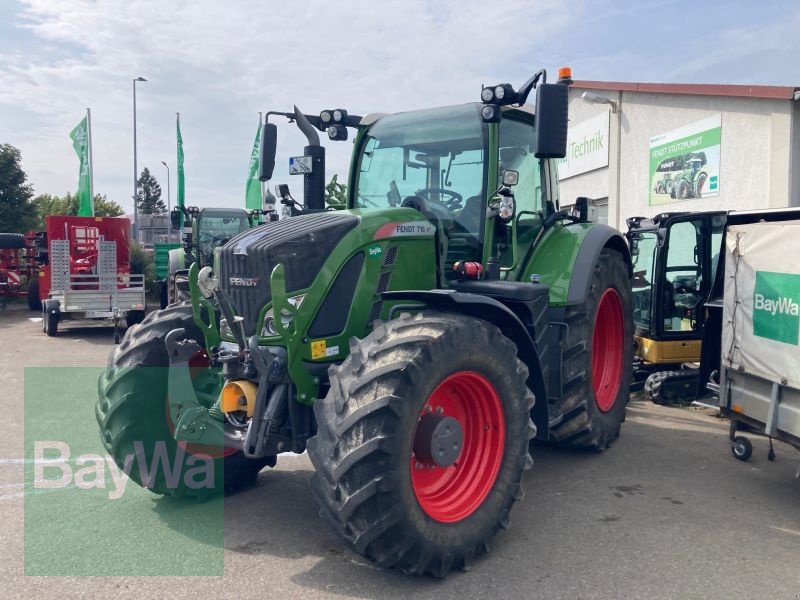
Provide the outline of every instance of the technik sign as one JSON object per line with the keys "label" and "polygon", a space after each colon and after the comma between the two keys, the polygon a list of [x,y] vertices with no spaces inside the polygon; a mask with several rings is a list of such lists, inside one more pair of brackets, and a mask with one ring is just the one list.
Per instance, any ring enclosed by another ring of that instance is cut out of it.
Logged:
{"label": "technik sign", "polygon": [[609,160],[609,112],[604,112],[594,117],[575,125],[570,124],[568,131],[567,148],[566,158],[559,160],[559,180],[563,180],[589,171],[608,166]]}

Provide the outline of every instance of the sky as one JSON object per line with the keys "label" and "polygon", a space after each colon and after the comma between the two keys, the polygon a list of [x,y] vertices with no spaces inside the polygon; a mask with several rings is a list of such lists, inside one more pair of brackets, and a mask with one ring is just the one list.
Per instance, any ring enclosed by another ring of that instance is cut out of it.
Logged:
{"label": "sky", "polygon": [[[558,66],[571,65],[575,79],[656,82],[800,85],[800,3],[795,1],[755,2],[618,1],[460,0],[356,0],[291,2],[226,0],[0,0],[0,142],[17,146],[34,192],[62,195],[77,189],[79,163],[67,135],[91,107],[95,189],[132,211],[133,171],[132,79],[141,76],[149,81],[137,84],[138,166],[150,168],[167,194],[165,161],[170,167],[173,204],[176,185],[175,117],[180,112],[184,144],[187,206],[244,206],[246,175],[260,111],[290,111],[295,104],[311,115],[328,108],[345,108],[352,114],[399,111],[479,100],[481,84],[521,83],[542,67],[554,74]],[[278,158],[273,183],[289,183],[299,197],[303,180],[288,175],[288,156],[303,154],[304,136],[284,121],[279,124]],[[327,141],[328,174],[346,175],[352,143]]]}

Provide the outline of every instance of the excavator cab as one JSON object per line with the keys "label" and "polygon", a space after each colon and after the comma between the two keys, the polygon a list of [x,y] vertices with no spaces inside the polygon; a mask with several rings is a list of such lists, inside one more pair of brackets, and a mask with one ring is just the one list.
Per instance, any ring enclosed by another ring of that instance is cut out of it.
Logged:
{"label": "excavator cab", "polygon": [[[629,219],[627,237],[631,250],[633,265],[633,292],[635,329],[633,386],[640,387],[648,379],[647,391],[649,396],[653,387],[662,388],[649,383],[661,383],[672,373],[685,380],[694,372],[683,368],[700,360],[702,329],[706,315],[704,304],[713,283],[721,249],[722,237],[727,216],[725,211],[697,213],[662,213],[650,219],[636,217]],[[686,389],[694,393],[695,383],[693,379]]]}

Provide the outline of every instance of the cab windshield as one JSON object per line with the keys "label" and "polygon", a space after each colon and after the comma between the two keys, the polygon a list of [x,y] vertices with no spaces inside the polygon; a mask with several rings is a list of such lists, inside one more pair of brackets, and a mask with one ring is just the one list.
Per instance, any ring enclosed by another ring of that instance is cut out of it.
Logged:
{"label": "cab windshield", "polygon": [[216,214],[203,212],[199,218],[198,227],[198,247],[205,260],[210,262],[215,248],[223,245],[237,234],[249,228],[249,222],[245,214]]}
{"label": "cab windshield", "polygon": [[356,208],[383,208],[399,206],[408,198],[422,198],[431,213],[446,226],[479,237],[482,219],[468,219],[464,208],[472,203],[480,203],[485,196],[484,185],[484,161],[486,149],[485,128],[476,105],[469,104],[392,115],[382,118],[371,127],[366,135],[360,155],[355,200]]}

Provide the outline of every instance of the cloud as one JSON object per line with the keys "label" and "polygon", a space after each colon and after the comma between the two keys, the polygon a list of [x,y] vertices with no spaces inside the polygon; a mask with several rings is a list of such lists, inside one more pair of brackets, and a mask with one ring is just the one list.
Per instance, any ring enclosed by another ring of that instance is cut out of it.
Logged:
{"label": "cloud", "polygon": [[[75,186],[77,163],[66,136],[88,106],[92,108],[96,189],[127,203],[132,187],[132,78],[141,75],[149,82],[137,85],[139,164],[163,176],[160,160],[175,161],[174,116],[180,110],[186,152],[187,202],[202,204],[242,204],[250,148],[259,110],[290,110],[294,102],[309,113],[340,105],[355,113],[401,110],[474,100],[482,83],[513,75],[521,79],[540,66],[534,52],[569,26],[576,16],[549,4],[518,0],[492,5],[476,0],[450,4],[411,0],[357,1],[334,4],[315,0],[302,3],[201,1],[169,3],[146,0],[53,1],[25,0],[13,20],[21,36],[31,36],[49,47],[62,48],[62,54],[21,53],[0,45],[0,118],[16,125],[1,133],[4,139],[21,147],[25,166],[38,192],[62,192]],[[291,128],[281,127],[279,146],[280,166],[288,155],[300,153],[304,138]],[[329,148],[331,171],[345,172],[351,145],[339,144]],[[286,169],[281,165],[276,176],[285,178]],[[525,67],[507,68],[524,60]]]}
{"label": "cloud", "polygon": [[[421,0],[266,2],[203,0],[168,2],[157,0],[24,0],[2,7],[9,15],[0,20],[0,140],[21,147],[24,165],[37,192],[63,193],[76,187],[78,164],[68,140],[68,132],[82,117],[85,107],[92,107],[96,190],[130,207],[132,184],[132,78],[143,75],[149,81],[138,85],[139,168],[147,166],[165,183],[162,159],[171,165],[175,185],[175,112],[180,111],[186,155],[187,203],[203,205],[241,205],[258,110],[290,110],[294,103],[310,114],[325,108],[344,107],[353,113],[388,112],[477,100],[480,83],[522,82],[538,68],[572,64],[578,78],[651,81],[706,77],[708,81],[798,79],[797,43],[788,32],[796,30],[798,9],[788,2],[782,10],[766,11],[737,4],[694,7],[690,17],[685,4],[668,1],[629,6],[607,0],[559,3],[524,0],[437,2]],[[280,123],[276,182],[288,182],[299,192],[300,179],[288,180],[287,157],[301,153],[304,139],[294,127]],[[328,144],[329,172],[346,173],[351,143]],[[766,72],[752,73],[745,61],[767,62],[758,52],[760,46],[779,59]]]}

